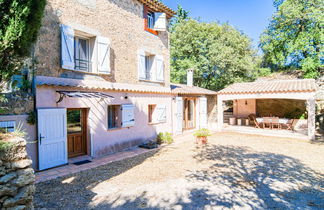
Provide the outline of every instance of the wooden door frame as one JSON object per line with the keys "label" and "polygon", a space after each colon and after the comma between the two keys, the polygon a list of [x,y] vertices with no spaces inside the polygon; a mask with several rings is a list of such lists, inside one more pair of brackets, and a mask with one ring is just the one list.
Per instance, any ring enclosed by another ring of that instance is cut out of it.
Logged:
{"label": "wooden door frame", "polygon": [[[196,128],[196,113],[197,101],[197,97],[183,97],[184,105],[184,112],[183,121],[185,122],[184,125],[183,130],[191,130]],[[191,101],[189,100],[193,100],[194,104],[193,111],[194,109],[193,118],[194,126],[190,128],[188,128],[188,103]]]}
{"label": "wooden door frame", "polygon": [[[84,155],[88,155],[88,109],[86,108],[68,108],[66,109],[67,111],[72,110],[81,110],[81,118],[82,132],[83,138],[82,138],[84,149],[84,154],[80,155],[73,155],[71,156],[68,152],[68,158],[71,158],[80,156]],[[67,142],[68,140],[68,136],[74,134],[67,134]],[[67,148],[68,146],[68,141],[67,143]]]}

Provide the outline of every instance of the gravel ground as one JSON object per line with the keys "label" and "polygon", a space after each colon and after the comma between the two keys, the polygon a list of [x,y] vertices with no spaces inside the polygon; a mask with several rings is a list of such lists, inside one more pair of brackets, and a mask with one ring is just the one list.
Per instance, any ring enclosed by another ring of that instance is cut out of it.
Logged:
{"label": "gravel ground", "polygon": [[105,165],[100,167],[47,182],[37,184],[34,204],[36,209],[141,209],[279,209],[324,209],[324,145],[312,143],[302,140],[255,136],[230,133],[219,133],[210,137],[207,146],[198,146],[194,144],[192,139],[170,145],[158,151],[146,153],[133,158]]}

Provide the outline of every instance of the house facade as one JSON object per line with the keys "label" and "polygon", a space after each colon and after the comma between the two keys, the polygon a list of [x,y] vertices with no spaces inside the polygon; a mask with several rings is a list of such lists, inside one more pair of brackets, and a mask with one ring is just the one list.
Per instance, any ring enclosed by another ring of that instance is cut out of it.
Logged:
{"label": "house facade", "polygon": [[35,47],[34,58],[37,62],[33,78],[35,102],[36,124],[32,126],[25,122],[26,118],[19,115],[0,116],[3,126],[12,124],[13,129],[19,122],[23,122],[31,142],[28,146],[28,152],[33,160],[35,169],[42,170],[66,164],[70,158],[86,155],[93,157],[97,157],[124,150],[156,137],[159,132],[169,132],[176,135],[188,130],[207,127],[213,129],[215,116],[216,97],[215,92],[192,86],[192,75],[189,79],[187,85],[170,84],[170,62],[168,21],[176,13],[158,1],[136,0],[71,0],[67,1],[57,0],[48,0],[38,40]]}

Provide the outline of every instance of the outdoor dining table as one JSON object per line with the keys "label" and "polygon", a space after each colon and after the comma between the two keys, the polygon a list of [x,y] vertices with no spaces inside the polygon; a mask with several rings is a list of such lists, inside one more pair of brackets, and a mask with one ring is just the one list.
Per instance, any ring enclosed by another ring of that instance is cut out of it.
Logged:
{"label": "outdoor dining table", "polygon": [[[279,121],[280,124],[287,124],[289,120],[289,119],[284,118],[280,118]],[[262,123],[264,120],[263,118],[256,118],[256,120],[258,123]],[[270,123],[272,119],[270,117],[269,121],[270,119]]]}

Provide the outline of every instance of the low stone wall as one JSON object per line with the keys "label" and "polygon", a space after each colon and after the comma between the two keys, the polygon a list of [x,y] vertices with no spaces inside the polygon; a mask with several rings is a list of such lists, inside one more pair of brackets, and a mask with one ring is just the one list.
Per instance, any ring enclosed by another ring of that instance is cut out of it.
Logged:
{"label": "low stone wall", "polygon": [[304,113],[305,113],[306,109],[305,101],[301,100],[283,99],[257,99],[256,102],[256,111],[258,116],[274,116],[292,118],[297,118]]}
{"label": "low stone wall", "polygon": [[4,102],[0,102],[0,106],[1,114],[5,115],[8,114],[25,114],[30,112],[34,110],[34,98],[32,94],[24,92],[15,92],[13,93],[9,93],[5,94],[5,96],[6,100]]}
{"label": "low stone wall", "polygon": [[0,146],[0,209],[6,210],[13,209],[33,209],[33,195],[35,191],[35,185],[34,187],[35,178],[34,171],[31,167],[32,161],[28,158],[26,150],[26,141],[21,138],[14,137],[7,141],[12,145],[8,148],[4,149]]}

